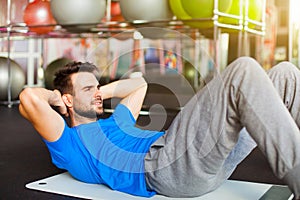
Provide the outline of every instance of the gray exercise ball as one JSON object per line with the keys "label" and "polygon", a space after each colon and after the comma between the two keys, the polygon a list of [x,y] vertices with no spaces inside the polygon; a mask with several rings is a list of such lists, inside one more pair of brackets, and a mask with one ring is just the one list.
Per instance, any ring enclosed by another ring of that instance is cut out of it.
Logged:
{"label": "gray exercise ball", "polygon": [[55,89],[54,88],[53,81],[54,80],[56,71],[57,71],[66,65],[67,63],[72,62],[72,60],[67,58],[66,58],[62,57],[64,58],[59,58],[55,60],[48,64],[45,70],[44,76],[45,88],[51,90]]}
{"label": "gray exercise ball", "polygon": [[120,0],[120,4],[121,12],[124,18],[129,21],[140,20],[152,21],[159,20],[171,20],[173,16],[173,14],[169,6],[168,0]]}
{"label": "gray exercise ball", "polygon": [[89,30],[91,28],[95,26],[90,24],[95,24],[100,23],[105,14],[106,8],[106,0],[50,0],[51,7],[51,11],[53,16],[57,22],[57,23],[61,25],[69,31],[76,32]]}
{"label": "gray exercise ball", "polygon": [[[134,23],[135,28],[143,28],[138,31],[146,38],[155,39],[160,39],[164,38],[165,30],[162,28],[158,30],[157,27],[167,27],[169,23],[173,16],[173,14],[170,9],[168,0],[120,0],[120,6],[123,17],[128,21],[142,20],[141,23]],[[150,28],[154,27],[154,29]]]}
{"label": "gray exercise ball", "polygon": [[[11,100],[15,100],[17,99],[19,94],[22,90],[25,84],[25,74],[22,68],[18,63],[11,59],[10,58],[11,80]],[[8,99],[9,75],[8,58],[4,57],[0,57],[0,100],[3,101],[7,101]]]}

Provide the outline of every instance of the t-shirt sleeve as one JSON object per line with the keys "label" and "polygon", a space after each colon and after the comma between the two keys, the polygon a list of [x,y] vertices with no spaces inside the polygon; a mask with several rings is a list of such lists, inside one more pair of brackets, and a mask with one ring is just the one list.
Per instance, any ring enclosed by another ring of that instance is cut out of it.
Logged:
{"label": "t-shirt sleeve", "polygon": [[135,125],[136,121],[131,112],[126,106],[122,104],[118,104],[114,111],[113,116],[117,123],[118,124],[122,124],[126,123],[130,125]]}
{"label": "t-shirt sleeve", "polygon": [[72,133],[73,129],[69,128],[65,122],[65,126],[62,134],[60,138],[57,140],[53,142],[50,142],[44,139],[44,141],[49,150],[53,164],[55,164],[58,168],[62,168],[63,169],[66,167],[63,167],[71,161],[71,150],[73,149],[72,146]]}

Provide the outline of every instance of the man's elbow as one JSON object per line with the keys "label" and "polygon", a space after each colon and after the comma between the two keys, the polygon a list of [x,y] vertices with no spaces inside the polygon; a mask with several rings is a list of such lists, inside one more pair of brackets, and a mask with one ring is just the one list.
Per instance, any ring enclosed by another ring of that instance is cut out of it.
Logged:
{"label": "man's elbow", "polygon": [[30,99],[31,97],[31,88],[26,88],[24,89],[23,89],[19,95],[20,104],[19,105],[19,111],[22,116],[28,119],[28,116],[26,111],[28,106],[31,101]]}
{"label": "man's elbow", "polygon": [[37,97],[36,92],[35,93],[34,88],[26,88],[24,89],[23,89],[19,96],[20,104],[25,105],[25,106],[30,104],[34,104],[34,102],[38,102],[39,101]]}
{"label": "man's elbow", "polygon": [[148,88],[148,84],[144,78],[142,76],[141,78],[141,87],[145,88],[146,90]]}

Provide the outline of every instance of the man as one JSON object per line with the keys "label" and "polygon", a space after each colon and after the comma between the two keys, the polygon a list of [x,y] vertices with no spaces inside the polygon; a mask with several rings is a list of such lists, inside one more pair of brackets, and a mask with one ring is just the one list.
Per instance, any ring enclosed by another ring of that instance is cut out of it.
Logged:
{"label": "man", "polygon": [[[53,163],[58,167],[68,170],[72,176],[84,182],[105,184],[113,189],[135,195],[149,197],[157,193],[175,197],[188,197],[199,196],[214,190],[218,187],[230,176],[237,164],[247,156],[256,145],[264,152],[277,178],[283,179],[293,192],[296,198],[300,198],[300,133],[296,123],[299,127],[299,73],[287,63],[277,66],[270,74],[286,106],[282,102],[270,79],[257,62],[250,58],[242,57],[230,64],[221,75],[214,78],[187,103],[183,110],[179,112],[167,131],[162,132],[142,130],[135,127],[135,121],[139,114],[147,89],[147,85],[143,78],[136,78],[120,80],[100,87],[95,74],[95,66],[88,63],[74,63],[67,65],[65,69],[58,73],[54,82],[57,90],[52,91],[41,88],[26,88],[20,95],[20,111],[23,116],[30,121],[43,138],[50,151]],[[115,112],[107,119],[97,119],[97,115],[103,113],[103,100],[113,97],[121,98],[120,104],[115,108]],[[276,76],[287,69],[287,80]],[[70,116],[70,128],[60,114]],[[290,90],[286,88],[291,81]]]}

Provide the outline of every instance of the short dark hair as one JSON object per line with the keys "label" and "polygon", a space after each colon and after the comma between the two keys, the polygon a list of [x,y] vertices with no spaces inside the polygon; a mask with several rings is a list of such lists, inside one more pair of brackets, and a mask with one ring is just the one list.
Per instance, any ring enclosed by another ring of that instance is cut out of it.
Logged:
{"label": "short dark hair", "polygon": [[62,94],[67,94],[65,93],[73,94],[73,86],[71,80],[71,75],[80,72],[88,72],[93,73],[97,78],[98,74],[98,70],[96,66],[95,65],[88,62],[78,62],[74,61],[74,62],[69,63],[55,73],[55,77],[53,82],[54,86],[54,88],[59,90],[61,93]]}

